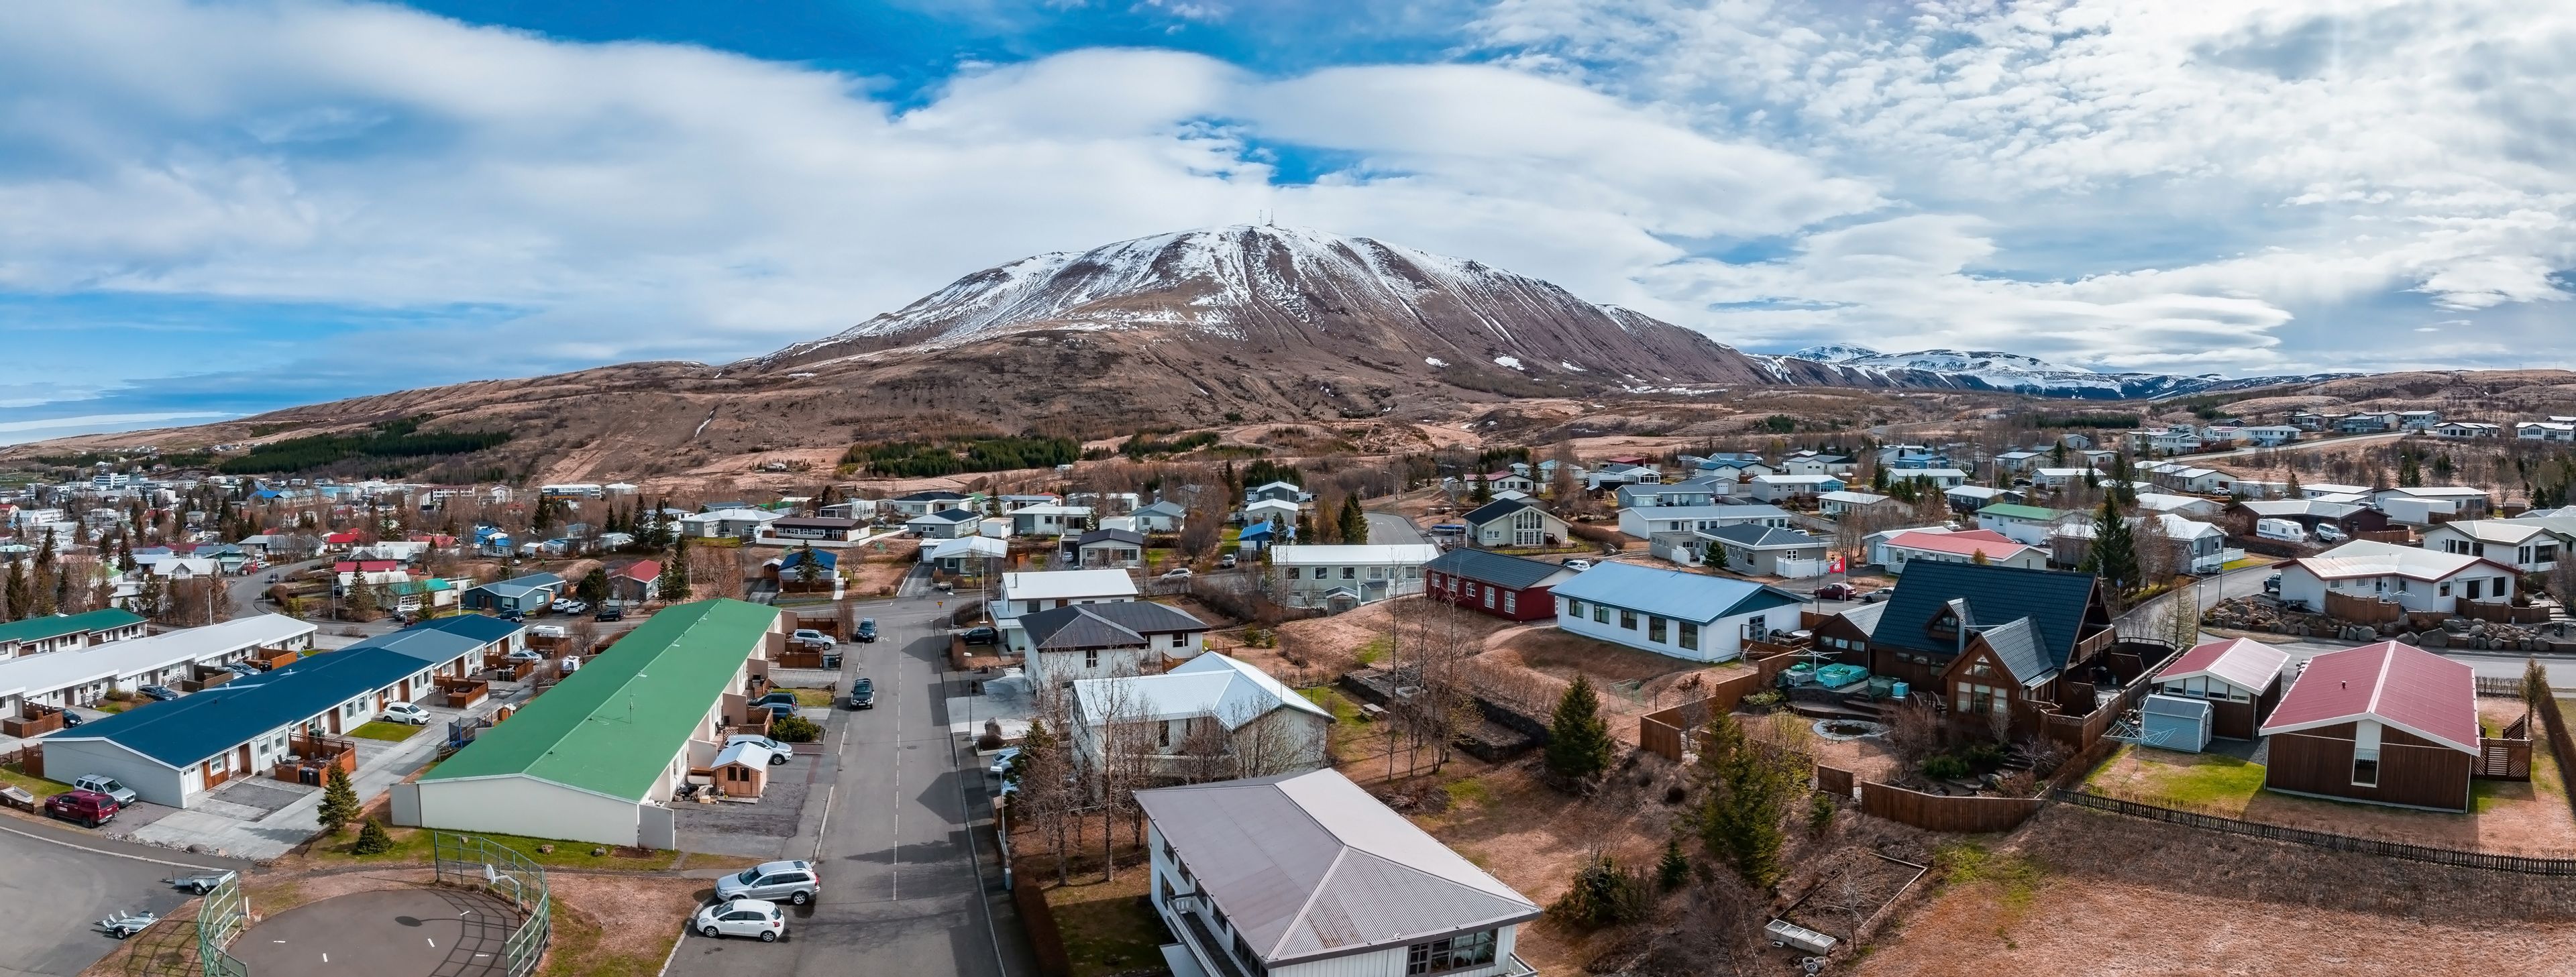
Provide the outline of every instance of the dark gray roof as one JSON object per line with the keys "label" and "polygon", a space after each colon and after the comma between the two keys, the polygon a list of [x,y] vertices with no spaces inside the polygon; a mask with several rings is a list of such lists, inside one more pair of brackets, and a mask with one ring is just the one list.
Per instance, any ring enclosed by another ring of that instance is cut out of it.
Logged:
{"label": "dark gray roof", "polygon": [[975,514],[963,509],[952,508],[937,511],[914,517],[913,521],[932,520],[950,523],[960,523],[973,520],[977,518]]}
{"label": "dark gray roof", "polygon": [[1378,801],[1328,767],[1305,773],[1140,791],[1134,797],[1193,877],[1266,967],[1406,946],[1411,943],[1527,921],[1542,915],[1539,907]]}
{"label": "dark gray roof", "polygon": [[966,494],[943,490],[927,490],[896,497],[890,501],[906,502],[957,501],[969,498]]}
{"label": "dark gray roof", "polygon": [[1889,605],[1885,603],[1871,603],[1852,607],[1840,612],[1841,616],[1865,634],[1873,633]]}
{"label": "dark gray roof", "polygon": [[1470,525],[1478,525],[1511,515],[1523,509],[1541,508],[1535,503],[1526,499],[1503,499],[1494,501],[1470,511],[1462,517],[1462,521]]}
{"label": "dark gray roof", "polygon": [[2036,635],[2029,618],[2017,618],[2005,624],[1981,628],[1977,632],[2018,685],[2027,687],[2043,681],[2057,671],[2036,644]]}
{"label": "dark gray roof", "polygon": [[1208,625],[1191,615],[1167,605],[1141,601],[1073,605],[1025,615],[1019,619],[1033,646],[1041,650],[1064,650],[1140,646],[1147,643],[1146,635],[1209,629]]}
{"label": "dark gray roof", "polygon": [[1559,565],[1527,558],[1481,550],[1458,548],[1446,552],[1424,565],[1426,571],[1441,572],[1512,590],[1520,590],[1535,586],[1558,574],[1571,572]]}
{"label": "dark gray roof", "polygon": [[1707,535],[1722,540],[1752,547],[1780,547],[1818,545],[1821,541],[1804,532],[1751,523],[1739,523],[1708,531]]}
{"label": "dark gray roof", "polygon": [[1962,563],[1916,561],[1908,565],[1871,636],[1874,645],[1951,655],[1957,650],[1952,640],[1933,635],[1929,627],[1950,600],[1965,600],[1971,612],[1969,623],[2003,624],[2017,618],[2030,617],[2036,630],[2033,638],[2054,666],[2063,667],[2070,657],[2097,582],[2093,574]]}
{"label": "dark gray roof", "polygon": [[1076,548],[1097,543],[1111,542],[1127,544],[1142,547],[1144,540],[1143,535],[1132,531],[1112,529],[1096,529],[1083,533],[1075,539]]}

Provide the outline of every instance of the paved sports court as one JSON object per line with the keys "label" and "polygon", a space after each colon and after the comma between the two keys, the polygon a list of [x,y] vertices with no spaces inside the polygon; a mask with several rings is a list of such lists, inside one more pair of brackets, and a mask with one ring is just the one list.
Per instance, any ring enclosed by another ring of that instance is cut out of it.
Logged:
{"label": "paved sports court", "polygon": [[352,894],[298,907],[265,919],[236,940],[230,950],[255,977],[501,977],[508,972],[502,944],[521,919],[517,910],[504,900],[482,891],[443,887],[422,887]]}

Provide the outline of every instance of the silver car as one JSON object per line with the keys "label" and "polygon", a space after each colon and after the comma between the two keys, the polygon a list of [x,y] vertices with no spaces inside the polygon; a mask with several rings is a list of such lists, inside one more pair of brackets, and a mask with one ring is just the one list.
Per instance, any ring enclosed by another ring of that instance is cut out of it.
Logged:
{"label": "silver car", "polygon": [[755,937],[765,942],[774,942],[783,934],[785,927],[783,914],[774,903],[755,899],[721,900],[703,908],[693,918],[692,927],[705,937],[734,936]]}
{"label": "silver car", "polygon": [[91,774],[76,778],[71,784],[75,788],[107,795],[115,799],[119,806],[130,806],[138,802],[139,798],[135,791],[113,778],[102,775]]}
{"label": "silver car", "polygon": [[819,877],[814,865],[805,859],[764,863],[718,880],[714,897],[720,902],[736,899],[753,899],[807,905],[819,893]]}

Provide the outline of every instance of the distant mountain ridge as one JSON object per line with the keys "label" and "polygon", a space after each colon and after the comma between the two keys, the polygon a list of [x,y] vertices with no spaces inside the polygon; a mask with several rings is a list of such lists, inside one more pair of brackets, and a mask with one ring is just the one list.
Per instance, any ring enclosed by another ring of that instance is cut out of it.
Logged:
{"label": "distant mountain ridge", "polygon": [[2108,373],[2054,363],[2024,355],[2003,352],[1936,349],[1890,354],[1854,344],[1827,344],[1803,348],[1777,359],[1828,364],[1849,372],[1917,377],[1927,373],[1953,379],[1960,388],[2005,391],[2050,397],[2106,400],[2153,399],[2294,383],[2313,383],[2359,375],[2354,372],[2231,378],[2217,374],[2181,375],[2134,372]]}

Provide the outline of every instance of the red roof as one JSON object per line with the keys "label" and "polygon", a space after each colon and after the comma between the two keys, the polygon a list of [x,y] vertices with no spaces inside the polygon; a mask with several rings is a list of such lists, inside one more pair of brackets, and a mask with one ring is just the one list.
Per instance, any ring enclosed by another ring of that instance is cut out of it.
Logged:
{"label": "red roof", "polygon": [[326,536],[325,541],[329,544],[356,543],[360,535],[355,532],[344,532],[342,533],[333,533]]}
{"label": "red roof", "polygon": [[364,561],[339,561],[334,564],[334,571],[338,573],[357,572],[375,573],[393,571],[401,568],[401,562],[396,560],[366,560]]}
{"label": "red roof", "polygon": [[653,560],[638,560],[619,569],[617,574],[626,578],[641,581],[648,581],[657,579],[661,572],[660,564]]}
{"label": "red roof", "polygon": [[2270,686],[2288,658],[2288,653],[2275,647],[2246,638],[2205,642],[2189,649],[2157,673],[2154,680],[2164,682],[2195,676],[2214,676],[2258,693]]}
{"label": "red roof", "polygon": [[1889,539],[1888,545],[1902,548],[1967,556],[1982,552],[1990,559],[2005,559],[2018,555],[2026,546],[1996,532],[1987,530],[1969,530],[1949,533],[1907,531]]}
{"label": "red roof", "polygon": [[1641,456],[1631,455],[1620,455],[1605,460],[1611,463],[1637,465],[1643,463],[1645,459]]}
{"label": "red roof", "polygon": [[411,542],[425,542],[436,548],[444,548],[454,546],[457,538],[451,535],[427,534],[413,534],[407,540]]}
{"label": "red roof", "polygon": [[2390,641],[2318,655],[2311,658],[2260,731],[2266,735],[2369,719],[2474,755],[2479,753],[2481,733],[2476,705],[2476,685],[2473,668],[2412,646]]}

